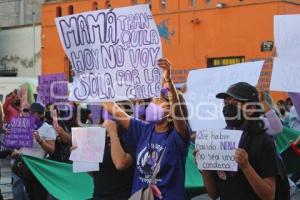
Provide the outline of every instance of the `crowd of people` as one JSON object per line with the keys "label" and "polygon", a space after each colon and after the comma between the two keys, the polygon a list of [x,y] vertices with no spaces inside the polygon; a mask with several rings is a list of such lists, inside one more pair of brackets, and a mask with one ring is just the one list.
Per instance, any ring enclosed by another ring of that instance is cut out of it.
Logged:
{"label": "crowd of people", "polygon": [[[106,128],[106,136],[104,158],[99,171],[89,173],[93,179],[94,185],[93,200],[115,200],[138,199],[139,195],[153,194],[154,199],[181,200],[185,199],[185,164],[190,144],[194,139],[188,119],[188,110],[186,106],[183,93],[176,88],[171,79],[171,63],[166,59],[160,59],[157,64],[163,69],[163,81],[160,97],[144,100],[138,100],[101,103],[100,121],[95,122]],[[300,177],[300,173],[296,173],[288,178],[282,159],[276,150],[275,137],[282,132],[284,126],[300,131],[300,94],[290,93],[290,98],[285,101],[280,101],[275,104],[268,93],[259,93],[255,87],[243,82],[239,82],[231,86],[226,92],[219,94],[215,97],[224,100],[223,112],[227,125],[226,129],[242,130],[243,132],[239,147],[236,151],[235,159],[239,167],[238,172],[212,171],[199,171],[203,176],[205,188],[209,196],[214,200],[219,197],[223,200],[269,199],[288,200],[291,194],[290,186],[296,184]],[[72,143],[72,128],[83,127],[94,124],[91,110],[81,108],[80,104],[70,101],[65,109],[52,103],[45,105],[35,102],[27,107],[21,107],[18,89],[7,95],[0,112],[1,137],[11,133],[7,126],[13,118],[21,116],[29,116],[34,118],[35,125],[33,148],[1,149],[1,157],[11,156],[13,160],[12,168],[13,174],[13,191],[14,199],[21,200],[31,200],[56,199],[51,196],[22,160],[22,154],[40,158],[50,159],[59,162],[72,163],[69,159],[71,151],[75,149],[76,145]],[[297,146],[300,142],[300,137],[290,145],[298,156],[300,154]],[[185,92],[185,88],[181,91]]]}

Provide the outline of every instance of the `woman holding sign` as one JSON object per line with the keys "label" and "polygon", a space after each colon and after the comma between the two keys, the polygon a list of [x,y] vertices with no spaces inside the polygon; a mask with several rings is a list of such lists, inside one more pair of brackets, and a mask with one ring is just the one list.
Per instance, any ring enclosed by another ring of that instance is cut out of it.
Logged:
{"label": "woman holding sign", "polygon": [[[180,200],[184,199],[185,190],[184,186],[185,172],[185,162],[187,155],[189,143],[189,134],[190,132],[181,108],[182,106],[176,90],[171,80],[171,65],[167,59],[160,59],[157,64],[162,68],[165,82],[168,86],[168,92],[162,93],[160,98],[154,98],[146,109],[146,123],[130,117],[120,107],[114,103],[108,102],[102,104],[114,117],[121,125],[127,129],[130,140],[136,148],[136,164],[135,175],[132,192],[132,194],[150,186],[156,199],[175,200]],[[158,172],[157,177],[152,175]]]}
{"label": "woman holding sign", "polygon": [[280,167],[280,162],[278,159],[274,142],[270,136],[266,133],[265,126],[260,117],[259,106],[259,99],[257,89],[247,83],[241,82],[231,86],[225,93],[218,94],[216,98],[224,99],[224,105],[223,112],[227,125],[227,129],[242,130],[243,132],[240,143],[235,155],[235,159],[238,164],[239,168],[237,172],[214,171],[202,171],[207,192],[212,199],[220,198],[226,200],[237,200],[276,199],[289,200],[289,190],[283,182],[287,180]]}

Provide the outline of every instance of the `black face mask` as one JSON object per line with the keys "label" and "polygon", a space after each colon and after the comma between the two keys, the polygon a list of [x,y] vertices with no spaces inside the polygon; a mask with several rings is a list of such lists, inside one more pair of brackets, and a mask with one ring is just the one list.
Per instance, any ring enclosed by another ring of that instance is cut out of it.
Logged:
{"label": "black face mask", "polygon": [[225,118],[227,126],[231,127],[232,128],[238,128],[242,126],[245,121],[244,115],[241,109],[240,110],[237,106],[230,104],[229,105],[225,105],[223,108],[223,114]]}

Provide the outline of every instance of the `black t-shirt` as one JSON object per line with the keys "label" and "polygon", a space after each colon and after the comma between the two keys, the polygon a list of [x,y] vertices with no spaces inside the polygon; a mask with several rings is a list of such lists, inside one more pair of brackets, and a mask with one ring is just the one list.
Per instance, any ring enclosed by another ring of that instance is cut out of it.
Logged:
{"label": "black t-shirt", "polygon": [[[100,164],[100,171],[93,173],[94,187],[94,196],[93,194],[95,200],[126,200],[130,197],[132,185],[134,174],[134,165],[127,169],[122,171],[118,171],[114,165],[111,157],[110,142],[110,138],[107,136],[106,141],[103,163]],[[126,133],[120,136],[122,146],[125,152],[131,154],[134,159],[135,155],[134,148],[129,144],[131,143],[126,141]]]}
{"label": "black t-shirt", "polygon": [[[266,134],[262,134],[254,136],[250,136],[245,132],[241,138],[240,147],[245,149],[247,151],[250,164],[258,174],[262,178],[274,177],[278,175],[279,171],[276,159],[277,159],[277,155],[274,141],[271,137]],[[254,191],[241,170],[239,169],[237,173],[231,172],[223,172],[219,171],[217,172],[212,172],[216,182],[217,188],[218,188],[221,200],[258,200],[259,198]]]}

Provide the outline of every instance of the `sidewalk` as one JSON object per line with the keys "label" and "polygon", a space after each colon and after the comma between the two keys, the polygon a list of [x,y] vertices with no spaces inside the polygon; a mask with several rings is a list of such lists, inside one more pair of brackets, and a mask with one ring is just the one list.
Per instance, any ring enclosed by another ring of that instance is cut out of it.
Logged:
{"label": "sidewalk", "polygon": [[0,180],[0,186],[2,194],[4,199],[9,200],[9,199],[13,199],[12,192],[12,174],[11,170],[10,159],[0,159],[0,171],[1,175]]}

